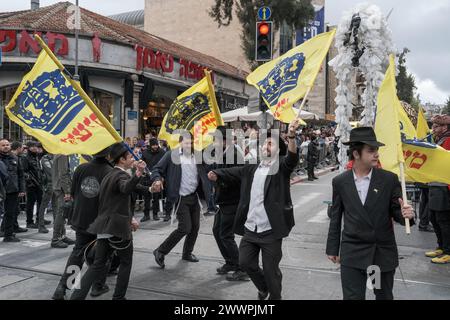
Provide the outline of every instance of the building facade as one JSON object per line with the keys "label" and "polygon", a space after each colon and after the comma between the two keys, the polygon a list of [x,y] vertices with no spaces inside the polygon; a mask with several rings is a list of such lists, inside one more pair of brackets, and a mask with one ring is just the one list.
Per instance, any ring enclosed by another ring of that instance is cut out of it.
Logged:
{"label": "building facade", "polygon": [[[176,97],[203,77],[205,70],[210,70],[215,84],[217,100],[224,110],[247,104],[250,87],[245,83],[246,73],[222,61],[150,34],[144,31],[81,8],[81,29],[79,33],[78,54],[80,83],[106,117],[123,137],[142,136],[151,130],[158,130],[168,109]],[[0,47],[3,52],[2,63],[0,67],[0,135],[10,139],[21,139],[24,134],[20,128],[9,120],[4,111],[5,107],[10,101],[22,78],[31,68],[41,50],[39,45],[33,37],[35,33],[40,35],[71,74],[74,74],[75,56],[75,43],[74,30],[69,28],[67,22],[73,13],[70,2],[62,2],[49,6],[25,11],[0,13]]]}

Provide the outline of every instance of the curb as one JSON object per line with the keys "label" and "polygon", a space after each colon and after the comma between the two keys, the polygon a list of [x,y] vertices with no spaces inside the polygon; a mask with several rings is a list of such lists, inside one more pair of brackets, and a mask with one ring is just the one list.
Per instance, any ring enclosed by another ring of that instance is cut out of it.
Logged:
{"label": "curb", "polygon": [[[290,185],[294,185],[308,180],[308,177],[306,176],[296,176],[290,180]],[[336,171],[336,167],[330,167],[328,168],[319,170],[316,173],[317,176],[321,176],[331,172]]]}

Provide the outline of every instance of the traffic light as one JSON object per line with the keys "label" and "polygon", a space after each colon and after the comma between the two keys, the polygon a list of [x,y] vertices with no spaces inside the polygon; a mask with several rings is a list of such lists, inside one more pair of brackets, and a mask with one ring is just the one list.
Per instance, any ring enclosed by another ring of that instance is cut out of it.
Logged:
{"label": "traffic light", "polygon": [[256,61],[267,61],[272,60],[272,21],[257,21],[256,24],[256,34],[255,53]]}

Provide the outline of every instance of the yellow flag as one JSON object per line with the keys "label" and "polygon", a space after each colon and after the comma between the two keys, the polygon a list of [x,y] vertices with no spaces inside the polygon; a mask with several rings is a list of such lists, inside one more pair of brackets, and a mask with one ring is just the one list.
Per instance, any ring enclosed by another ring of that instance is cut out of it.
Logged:
{"label": "yellow flag", "polygon": [[425,139],[430,133],[430,129],[428,126],[427,120],[426,119],[424,115],[422,107],[419,107],[418,117],[417,124],[417,138],[420,140]]}
{"label": "yellow flag", "polygon": [[30,72],[26,74],[6,109],[8,117],[23,128],[25,132],[40,141],[45,149],[50,153],[68,155],[77,153],[86,154],[94,154],[122,139],[97,108],[76,81],[72,80],[60,70],[64,68],[50,50],[40,38],[36,36],[43,48]]}
{"label": "yellow flag", "polygon": [[381,165],[383,169],[399,174],[399,163],[404,162],[400,129],[403,125],[399,120],[399,114],[402,114],[403,109],[397,96],[395,74],[395,65],[394,56],[390,55],[390,63],[378,93],[376,116],[374,128],[377,138],[381,142],[385,144],[385,147],[381,147],[379,151]]}
{"label": "yellow flag", "polygon": [[286,123],[290,122],[297,117],[298,110],[293,109],[294,103],[304,97],[306,93],[313,85],[334,37],[336,31],[335,29],[329,32],[320,34],[315,37],[292,49],[283,55],[259,67],[247,77],[247,82],[257,88],[276,119]]}
{"label": "yellow flag", "polygon": [[433,182],[438,182],[450,184],[450,170],[448,170],[448,163],[450,163],[450,152],[434,144],[417,141],[414,127],[411,128],[412,124],[401,105],[396,93],[395,66],[394,58],[391,54],[390,60],[390,64],[386,72],[385,78],[379,90],[375,124],[375,132],[378,140],[387,146],[381,147],[379,151],[381,165],[383,169],[393,172],[399,175],[399,163],[403,161],[405,169],[405,181],[426,183]]}
{"label": "yellow flag", "polygon": [[210,75],[207,71],[206,76],[201,80],[183,93],[173,102],[169,110],[163,120],[158,138],[167,141],[171,148],[176,148],[179,144],[179,138],[180,134],[175,130],[186,130],[192,133],[194,137],[194,146],[196,150],[202,150],[208,146],[212,141],[213,137],[208,133],[213,133],[218,125],[223,125],[223,121],[217,103],[213,86]]}

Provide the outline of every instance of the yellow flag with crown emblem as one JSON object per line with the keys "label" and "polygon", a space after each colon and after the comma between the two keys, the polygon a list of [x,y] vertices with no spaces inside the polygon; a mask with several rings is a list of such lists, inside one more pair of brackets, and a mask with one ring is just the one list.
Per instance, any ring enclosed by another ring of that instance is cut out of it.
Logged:
{"label": "yellow flag with crown emblem", "polygon": [[265,102],[272,112],[275,118],[285,123],[289,123],[297,117],[298,111],[293,108],[294,103],[303,98],[309,89],[311,89],[322,66],[325,58],[328,52],[336,31],[334,28],[333,30],[316,36],[289,51],[283,55],[259,67],[247,77],[247,82],[257,88],[260,92]]}
{"label": "yellow flag with crown emblem", "polygon": [[206,70],[206,76],[201,80],[177,97],[169,109],[163,120],[158,138],[162,140],[166,140],[171,148],[176,148],[179,144],[180,130],[185,130],[190,132],[194,138],[194,148],[197,150],[202,150],[212,143],[214,137],[209,133],[213,133],[217,127],[224,125],[217,103],[213,85],[211,80],[210,73]]}
{"label": "yellow flag with crown emblem", "polygon": [[43,48],[31,71],[25,75],[6,109],[6,113],[10,119],[23,128],[25,132],[39,140],[47,151],[53,154],[61,154],[68,155],[77,153],[84,154],[94,154],[116,142],[123,141],[119,135],[94,104],[76,81],[72,80],[61,70],[65,69],[38,35],[36,37]]}

